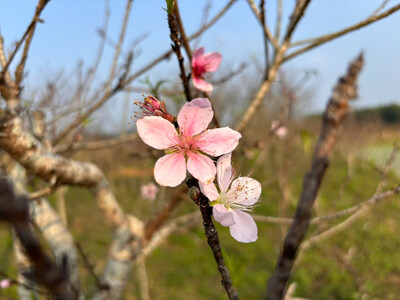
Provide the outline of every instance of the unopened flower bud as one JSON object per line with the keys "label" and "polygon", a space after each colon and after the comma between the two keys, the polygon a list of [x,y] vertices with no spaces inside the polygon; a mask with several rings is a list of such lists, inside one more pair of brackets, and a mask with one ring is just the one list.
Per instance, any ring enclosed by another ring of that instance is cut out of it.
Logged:
{"label": "unopened flower bud", "polygon": [[200,196],[201,194],[199,188],[198,188],[194,186],[190,187],[188,193],[190,198],[198,205],[200,204]]}

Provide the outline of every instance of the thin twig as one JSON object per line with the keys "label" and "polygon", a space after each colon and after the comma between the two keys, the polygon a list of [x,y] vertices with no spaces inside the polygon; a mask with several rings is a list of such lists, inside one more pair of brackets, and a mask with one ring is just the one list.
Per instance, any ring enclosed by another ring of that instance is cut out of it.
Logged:
{"label": "thin twig", "polygon": [[294,264],[298,250],[310,223],[313,205],[323,177],[329,164],[340,128],[348,113],[350,100],[356,98],[357,94],[356,82],[363,65],[363,57],[362,53],[358,58],[351,63],[345,76],[339,80],[328,103],[323,119],[319,140],[315,150],[311,167],[309,171],[304,178],[301,196],[294,217],[293,221],[285,238],[282,249],[277,262],[275,270],[268,281],[268,287],[266,299],[271,300],[277,300],[282,298]]}
{"label": "thin twig", "polygon": [[263,22],[261,18],[261,15],[257,8],[256,3],[255,5],[254,0],[247,0],[251,9],[259,22],[262,26],[263,31],[272,45],[275,49],[279,47],[278,41],[274,38],[269,29]]}
{"label": "thin twig", "polygon": [[[382,200],[389,198],[392,196],[397,194],[400,188],[397,187],[375,195],[365,201],[343,210],[327,215],[313,218],[310,220],[310,224],[319,224],[323,222],[329,222],[345,216],[350,215],[355,213],[361,209],[367,206],[371,206],[378,203]],[[275,224],[279,225],[283,224],[285,225],[289,225],[293,222],[293,218],[287,218],[267,216],[257,215],[251,215],[255,221],[271,224]]]}
{"label": "thin twig", "polygon": [[101,290],[110,288],[107,284],[103,283],[95,271],[95,267],[90,261],[87,254],[84,251],[80,243],[76,242],[75,241],[75,245],[77,249],[83,260],[84,264],[84,265],[91,275],[95,281],[97,288]]}
{"label": "thin twig", "polygon": [[297,26],[297,25],[303,16],[305,11],[310,3],[312,1],[310,0],[297,0],[297,1],[296,5],[292,14],[285,34],[284,41],[288,43],[290,40]]}
{"label": "thin twig", "polygon": [[392,14],[396,12],[400,9],[400,4],[378,15],[372,16],[354,25],[348,27],[342,30],[329,34],[319,37],[297,42],[290,45],[293,46],[298,46],[304,44],[310,44],[296,51],[291,53],[284,57],[283,61],[287,61],[301,54],[319,46],[327,42],[342,36],[346,34],[362,28],[384,18],[385,18]]}
{"label": "thin twig", "polygon": [[275,34],[275,38],[279,44],[280,33],[281,31],[282,21],[283,2],[283,0],[277,0],[277,16],[276,21]]}
{"label": "thin twig", "polygon": [[370,206],[377,203],[381,200],[391,197],[400,193],[400,186],[396,187],[383,193],[381,193],[372,197],[357,208],[355,213],[348,218],[342,222],[310,238],[303,243],[300,248],[300,252],[303,252],[312,246],[323,240],[327,239],[349,227],[352,224],[367,212]]}
{"label": "thin twig", "polygon": [[[211,20],[200,28],[194,33],[190,36],[188,38],[189,42],[190,41],[197,38],[212,26],[225,15],[225,14],[237,0],[230,0]],[[129,83],[151,69],[163,60],[168,59],[173,52],[172,50],[168,50],[155,59],[151,62],[142,68],[137,71],[133,74],[127,78],[127,82]]]}
{"label": "thin twig", "polygon": [[36,25],[37,23],[41,21],[39,17],[41,13],[47,4],[51,0],[39,0],[38,4],[36,8],[34,16],[32,20],[22,37],[17,43],[5,66],[1,72],[2,76],[6,73],[10,65],[23,42],[27,39],[25,45],[22,57],[20,62],[16,70],[16,83],[19,84],[21,80],[23,70],[29,49],[30,43],[32,39]]}
{"label": "thin twig", "polygon": [[49,295],[49,293],[47,291],[36,288],[15,279],[16,278],[12,276],[5,272],[0,270],[0,275],[10,280],[10,283],[13,284],[20,286],[22,286],[27,289],[30,290],[37,292],[41,294],[44,294]]}
{"label": "thin twig", "polygon": [[144,235],[145,241],[149,241],[155,233],[156,232],[158,231],[160,227],[162,227],[169,218],[176,208],[181,202],[184,198],[184,193],[186,189],[184,185],[176,190],[169,203],[164,207],[162,209],[152,221],[145,225],[145,233]]}
{"label": "thin twig", "polygon": [[137,134],[132,134],[122,135],[118,137],[102,140],[95,141],[85,142],[74,143],[70,145],[59,145],[54,148],[54,153],[62,153],[72,151],[72,152],[81,151],[90,151],[101,150],[106,148],[110,148],[133,142],[137,139]]}

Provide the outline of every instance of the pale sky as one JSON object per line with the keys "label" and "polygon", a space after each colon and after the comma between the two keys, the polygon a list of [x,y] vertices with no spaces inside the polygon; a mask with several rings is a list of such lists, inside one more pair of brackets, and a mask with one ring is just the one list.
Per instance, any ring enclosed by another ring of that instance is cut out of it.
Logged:
{"label": "pale sky", "polygon": [[[362,107],[394,102],[400,104],[400,22],[400,11],[389,17],[363,29],[333,41],[295,59],[284,65],[284,70],[299,72],[315,68],[319,74],[308,83],[315,88],[312,101],[312,111],[322,110],[337,79],[345,70],[348,63],[362,50],[365,54],[366,64],[359,82],[359,99],[355,106]],[[51,0],[42,15],[43,24],[39,24],[32,44],[27,66],[29,73],[26,83],[28,88],[39,87],[44,84],[43,78],[62,69],[72,71],[80,59],[84,60],[87,65],[94,61],[100,39],[96,30],[102,26],[104,15],[104,0]],[[254,57],[263,62],[263,51],[261,31],[246,1],[238,0],[223,19],[203,35],[199,44],[205,47],[207,52],[218,51],[223,55],[222,69],[226,70]],[[140,36],[148,35],[138,47],[142,53],[134,62],[133,72],[170,48],[169,32],[166,18],[165,1],[159,0],[134,0],[124,51],[128,51],[132,45]],[[317,36],[337,30],[355,23],[370,15],[383,0],[313,0],[294,35],[294,41]],[[0,29],[8,47],[22,35],[33,14],[37,2],[32,0],[0,0]],[[181,13],[188,34],[194,32],[202,22],[202,12],[207,0],[180,0]],[[110,0],[111,13],[108,35],[117,39],[126,1]],[[175,56],[170,62],[163,62],[148,74],[153,80],[167,78],[178,75],[178,67]],[[106,78],[112,55],[112,47],[106,47],[104,59],[99,68],[100,78]],[[124,97],[114,97],[106,107],[118,113],[122,110]],[[274,16],[276,0],[268,0],[268,22],[270,26],[274,25]],[[213,0],[210,15],[213,16],[228,0]],[[284,0],[284,21],[288,20],[294,0]],[[394,6],[400,2],[391,0],[386,8]],[[192,46],[198,46],[199,42],[195,41]]]}

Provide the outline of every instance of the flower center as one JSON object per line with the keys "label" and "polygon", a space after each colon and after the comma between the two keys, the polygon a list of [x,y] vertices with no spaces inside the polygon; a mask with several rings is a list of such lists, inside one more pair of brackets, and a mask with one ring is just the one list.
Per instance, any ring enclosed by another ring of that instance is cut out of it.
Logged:
{"label": "flower center", "polygon": [[250,204],[246,203],[252,195],[256,189],[249,186],[245,184],[238,184],[233,188],[229,189],[226,193],[221,193],[217,200],[213,201],[212,205],[219,204],[224,205],[226,209],[237,209],[243,211],[253,211],[256,205],[255,204]]}
{"label": "flower center", "polygon": [[199,142],[200,134],[195,136],[190,136],[186,135],[183,133],[179,133],[178,138],[178,142],[176,145],[171,148],[167,150],[167,153],[179,152],[184,154],[186,157],[189,152],[192,153],[197,153],[199,150]]}

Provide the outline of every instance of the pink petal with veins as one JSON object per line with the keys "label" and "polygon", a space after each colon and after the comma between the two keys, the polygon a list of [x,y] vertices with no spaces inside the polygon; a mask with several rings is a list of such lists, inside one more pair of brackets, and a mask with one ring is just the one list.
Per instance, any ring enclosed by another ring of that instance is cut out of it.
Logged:
{"label": "pink petal with veins", "polygon": [[171,147],[176,144],[178,140],[178,136],[173,124],[161,117],[157,116],[149,116],[138,120],[137,123],[137,130],[139,135],[144,143],[156,149],[163,150],[167,149]]}
{"label": "pink petal with veins", "polygon": [[219,156],[233,151],[237,146],[241,137],[240,133],[228,127],[223,128],[211,129],[202,134],[201,138],[199,140],[198,144],[200,149],[206,153],[213,156]]}
{"label": "pink petal with veins", "polygon": [[216,173],[216,168],[214,162],[208,157],[202,154],[189,152],[188,155],[187,168],[189,172],[197,179],[203,183],[207,184],[213,181],[215,177]]}
{"label": "pink petal with veins", "polygon": [[203,54],[202,61],[204,65],[205,71],[205,72],[209,73],[211,72],[215,72],[218,68],[222,60],[222,55],[219,53],[215,52],[211,52],[204,55]]}
{"label": "pink petal with veins", "polygon": [[186,176],[186,164],[184,155],[181,153],[174,153],[172,154],[168,154],[158,159],[155,165],[154,170],[154,176],[157,183],[162,186],[168,186],[173,187],[178,186],[181,182],[185,180]]}
{"label": "pink petal with veins", "polygon": [[209,92],[213,91],[213,85],[207,82],[201,77],[193,75],[192,76],[193,85],[199,90],[205,92]]}
{"label": "pink petal with veins", "polygon": [[196,98],[191,101],[186,103],[182,108],[179,113],[177,118],[180,129],[186,136],[192,136],[198,134],[202,132],[207,128],[213,117],[213,113],[210,101],[206,98]]}

